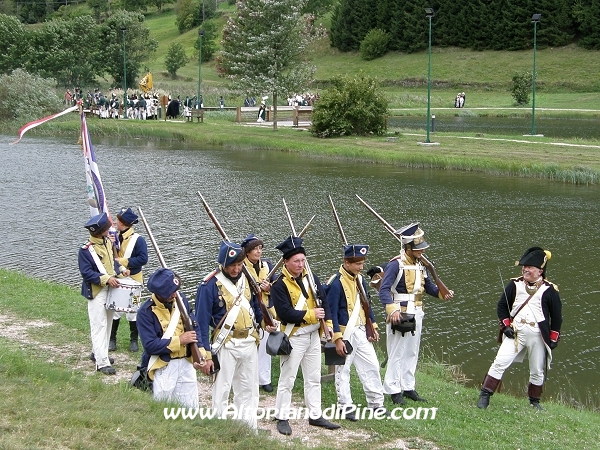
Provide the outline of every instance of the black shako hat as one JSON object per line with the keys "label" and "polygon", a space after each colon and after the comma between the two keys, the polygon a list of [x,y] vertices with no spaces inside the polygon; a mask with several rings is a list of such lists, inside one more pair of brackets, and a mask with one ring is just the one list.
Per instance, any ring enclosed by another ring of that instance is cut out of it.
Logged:
{"label": "black shako hat", "polygon": [[540,269],[545,270],[547,261],[551,259],[551,252],[543,249],[540,247],[532,247],[527,249],[519,261],[517,261],[515,265],[526,266],[531,266],[536,267]]}
{"label": "black shako hat", "polygon": [[276,249],[281,250],[283,259],[288,259],[294,255],[300,253],[306,255],[305,249],[302,245],[303,241],[301,237],[290,236],[276,247]]}

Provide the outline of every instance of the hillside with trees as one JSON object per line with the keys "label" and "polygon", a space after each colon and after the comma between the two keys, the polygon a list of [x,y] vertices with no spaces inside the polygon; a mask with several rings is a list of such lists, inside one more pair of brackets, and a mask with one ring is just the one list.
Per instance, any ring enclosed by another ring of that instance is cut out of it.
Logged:
{"label": "hillside with trees", "polygon": [[333,8],[330,32],[331,45],[342,51],[359,50],[361,43],[372,29],[381,29],[391,36],[388,47],[389,51],[414,52],[426,48],[428,41],[428,24],[423,6],[434,8],[435,14],[432,21],[432,45],[442,47],[449,46],[477,50],[521,50],[533,47],[532,16],[536,12],[542,15],[537,32],[537,46],[541,48],[563,46],[574,42],[586,49],[600,49],[600,0],[541,0],[534,4],[527,0],[434,0],[428,3],[414,0],[340,0]]}

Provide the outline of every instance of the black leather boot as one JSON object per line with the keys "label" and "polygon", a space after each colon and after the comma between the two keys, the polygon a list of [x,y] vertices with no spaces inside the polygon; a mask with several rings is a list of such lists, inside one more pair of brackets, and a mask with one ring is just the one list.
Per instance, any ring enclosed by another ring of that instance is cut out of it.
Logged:
{"label": "black leather boot", "polygon": [[116,339],[118,327],[119,327],[120,319],[113,319],[110,337],[109,340],[109,345],[108,350],[111,351],[116,351]]}
{"label": "black leather boot", "polygon": [[138,343],[138,332],[137,325],[136,321],[131,321],[129,322],[130,332],[130,346],[129,348],[130,352],[136,352],[139,350]]}
{"label": "black leather boot", "polygon": [[497,388],[500,380],[494,378],[488,375],[487,375],[483,383],[478,402],[477,407],[481,409],[486,409],[489,405],[490,398],[493,394]]}
{"label": "black leather boot", "polygon": [[543,385],[535,385],[529,382],[528,389],[528,395],[531,407],[542,410],[540,403]]}

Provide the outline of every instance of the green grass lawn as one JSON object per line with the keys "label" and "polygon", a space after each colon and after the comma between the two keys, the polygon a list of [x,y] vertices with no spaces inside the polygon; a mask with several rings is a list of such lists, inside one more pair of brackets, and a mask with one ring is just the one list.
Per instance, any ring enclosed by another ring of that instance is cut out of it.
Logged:
{"label": "green grass lawn", "polygon": [[[17,272],[0,269],[0,319],[3,329],[0,337],[0,407],[3,412],[0,422],[0,448],[13,450],[30,449],[114,449],[171,448],[192,449],[216,446],[220,449],[259,448],[304,448],[306,436],[296,427],[293,435],[284,442],[269,437],[270,422],[260,421],[259,426],[263,431],[256,436],[236,422],[217,420],[164,420],[163,409],[169,404],[154,402],[149,394],[129,387],[127,381],[105,384],[103,376],[94,372],[90,361],[76,364],[89,346],[89,337],[86,302],[75,289],[31,278]],[[430,401],[416,406],[437,408],[435,419],[407,420],[415,412],[408,403],[406,415],[400,410],[400,420],[364,420],[354,423],[342,421],[342,430],[309,435],[308,439],[320,449],[394,448],[398,439],[403,439],[412,449],[429,449],[435,446],[442,449],[473,450],[573,448],[580,449],[596,448],[597,431],[600,427],[600,415],[590,409],[568,407],[552,399],[543,399],[544,411],[538,412],[529,406],[526,398],[495,394],[488,409],[484,411],[476,408],[478,389],[464,387],[457,375],[460,369],[424,359],[419,366],[417,378],[419,393]],[[336,401],[334,383],[322,383],[322,406],[327,407]],[[364,394],[357,377],[353,374],[352,389],[356,403],[364,403]],[[132,372],[134,363],[124,364],[122,355],[117,351],[117,370]],[[294,401],[302,404],[302,380],[299,376],[294,391]],[[262,393],[261,406],[273,402],[275,395]],[[273,379],[276,384],[278,370],[275,361]],[[386,398],[386,407],[391,410],[395,406]],[[209,383],[203,382],[202,389],[209,390]]]}

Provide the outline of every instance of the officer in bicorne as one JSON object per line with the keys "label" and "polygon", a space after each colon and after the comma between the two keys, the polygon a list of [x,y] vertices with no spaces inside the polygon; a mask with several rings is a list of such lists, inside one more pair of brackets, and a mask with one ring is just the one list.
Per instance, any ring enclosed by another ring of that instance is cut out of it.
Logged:
{"label": "officer in bicorne", "polygon": [[522,266],[520,277],[514,278],[506,285],[497,306],[497,312],[502,334],[502,342],[495,359],[484,380],[477,406],[483,409],[488,407],[491,395],[496,391],[504,373],[513,362],[522,362],[527,354],[529,361],[530,374],[528,388],[528,395],[531,406],[541,410],[540,401],[545,376],[544,369],[549,367],[552,360],[552,351],[558,344],[562,322],[562,306],[557,286],[546,279],[547,263],[552,253],[539,247],[530,247],[516,264]]}

